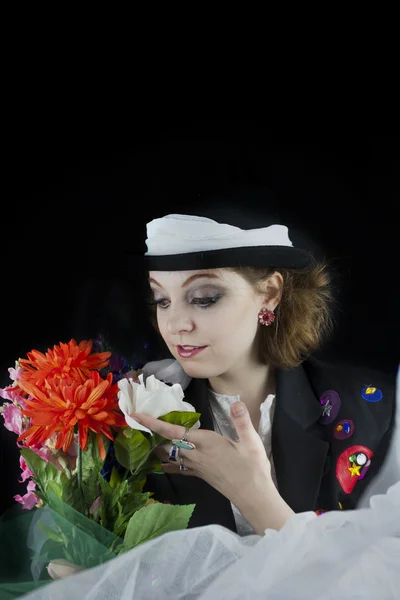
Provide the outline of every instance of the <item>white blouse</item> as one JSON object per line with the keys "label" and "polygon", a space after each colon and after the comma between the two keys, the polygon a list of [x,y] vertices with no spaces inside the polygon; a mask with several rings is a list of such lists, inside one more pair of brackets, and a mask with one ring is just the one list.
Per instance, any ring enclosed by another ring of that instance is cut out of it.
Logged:
{"label": "white blouse", "polygon": [[[238,437],[230,415],[230,409],[231,405],[240,400],[240,396],[219,395],[209,388],[211,410],[213,418],[215,430],[222,435],[236,441]],[[261,412],[258,433],[265,447],[266,452],[271,464],[271,472],[272,480],[277,488],[276,477],[272,454],[272,444],[271,439],[272,427],[275,405],[275,394],[269,394],[259,408]],[[255,533],[248,521],[244,519],[240,512],[235,505],[231,503],[238,534],[242,536],[253,534]]]}

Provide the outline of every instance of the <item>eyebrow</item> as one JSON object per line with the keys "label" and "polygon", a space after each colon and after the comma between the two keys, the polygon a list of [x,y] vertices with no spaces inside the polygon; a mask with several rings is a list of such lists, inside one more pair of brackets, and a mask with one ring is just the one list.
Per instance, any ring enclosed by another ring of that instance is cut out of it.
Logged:
{"label": "eyebrow", "polygon": [[[198,273],[200,274],[195,274],[190,277],[183,283],[181,287],[184,288],[188,286],[192,281],[203,278],[210,278],[221,279],[215,274],[202,274]],[[162,285],[158,283],[155,279],[151,278],[149,278],[149,283],[153,283],[160,287],[162,289],[164,289]]]}

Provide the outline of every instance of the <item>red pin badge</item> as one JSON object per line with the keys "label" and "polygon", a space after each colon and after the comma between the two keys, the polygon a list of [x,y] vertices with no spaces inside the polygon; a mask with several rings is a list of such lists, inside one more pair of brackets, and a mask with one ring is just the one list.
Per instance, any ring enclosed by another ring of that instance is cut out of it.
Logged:
{"label": "red pin badge", "polygon": [[371,463],[373,452],[366,447],[359,445],[354,445],[343,451],[336,464],[336,476],[343,490],[346,494],[350,494],[359,479],[363,479]]}

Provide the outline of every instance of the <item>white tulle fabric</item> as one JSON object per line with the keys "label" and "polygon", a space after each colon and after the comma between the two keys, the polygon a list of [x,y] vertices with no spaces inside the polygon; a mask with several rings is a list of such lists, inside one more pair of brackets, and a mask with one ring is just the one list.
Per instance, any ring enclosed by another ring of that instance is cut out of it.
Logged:
{"label": "white tulle fabric", "polygon": [[219,526],[211,526],[169,533],[101,566],[50,584],[46,587],[25,596],[26,600],[69,600],[74,597],[83,600],[166,600],[266,599],[270,600],[323,599],[398,600],[400,587],[400,482],[384,495],[371,498],[371,508],[347,512],[341,511],[326,513],[318,517],[312,512],[294,515],[279,532],[268,530],[264,537],[254,535],[243,538]]}
{"label": "white tulle fabric", "polygon": [[[400,600],[400,374],[399,370],[395,436],[388,459],[390,463],[390,477],[397,477],[397,483],[386,490],[385,494],[364,498],[364,502],[368,507],[350,511],[332,511],[319,516],[309,512],[294,515],[280,531],[267,530],[263,537],[255,535],[243,537],[216,525],[170,533],[147,543],[101,566],[58,581],[25,596],[26,600],[69,600],[74,597],[83,600],[163,600],[167,599],[180,600],[301,600]],[[385,486],[385,478],[381,478],[380,486]]]}

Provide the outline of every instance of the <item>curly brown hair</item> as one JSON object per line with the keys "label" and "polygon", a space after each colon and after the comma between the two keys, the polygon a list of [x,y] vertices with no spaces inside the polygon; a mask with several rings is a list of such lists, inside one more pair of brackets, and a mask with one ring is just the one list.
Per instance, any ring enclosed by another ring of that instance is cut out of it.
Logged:
{"label": "curly brown hair", "polygon": [[331,285],[331,278],[328,272],[328,263],[315,261],[311,266],[303,269],[288,269],[272,268],[264,269],[248,267],[232,268],[228,269],[241,275],[257,292],[262,293],[262,283],[275,272],[281,273],[283,280],[283,285],[281,299],[275,311],[275,322],[269,327],[259,326],[255,341],[257,351],[260,361],[278,368],[287,369],[297,366],[311,354],[318,349],[333,331],[332,309],[334,301]]}
{"label": "curly brown hair", "polygon": [[[281,299],[275,311],[275,321],[270,327],[259,326],[255,339],[256,349],[260,361],[280,369],[288,369],[298,366],[311,354],[317,350],[333,331],[332,309],[335,301],[332,291],[331,280],[327,262],[319,262],[315,260],[313,264],[303,269],[260,268],[248,267],[230,267],[215,270],[234,272],[242,276],[254,289],[258,293],[263,294],[263,285],[270,275],[276,272],[282,273],[283,285]],[[153,306],[149,317],[153,326],[159,333],[155,307]]]}

